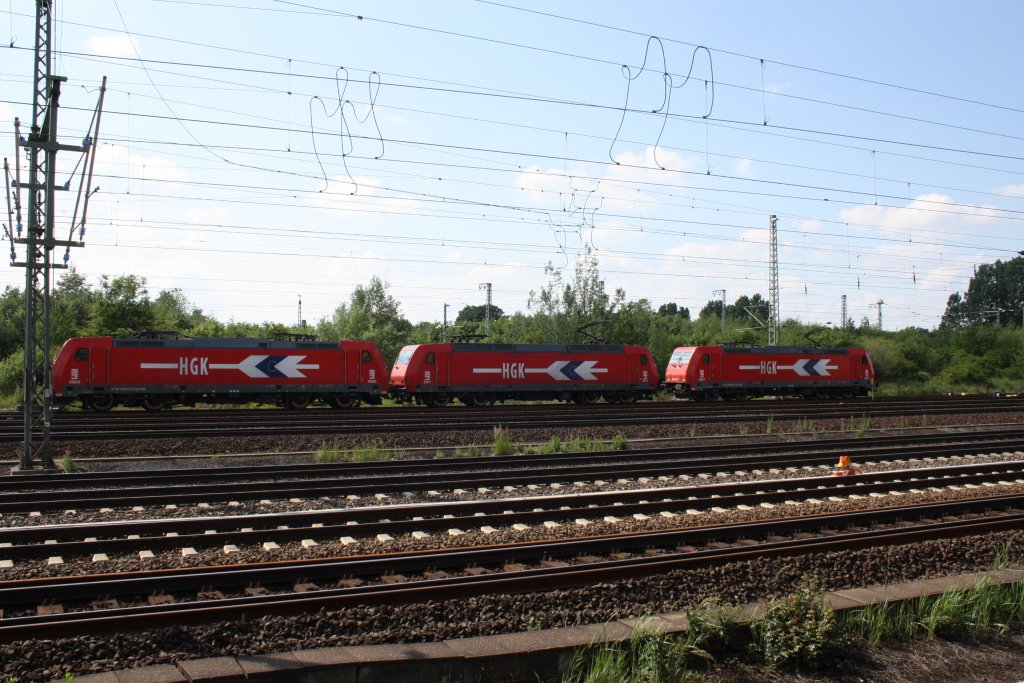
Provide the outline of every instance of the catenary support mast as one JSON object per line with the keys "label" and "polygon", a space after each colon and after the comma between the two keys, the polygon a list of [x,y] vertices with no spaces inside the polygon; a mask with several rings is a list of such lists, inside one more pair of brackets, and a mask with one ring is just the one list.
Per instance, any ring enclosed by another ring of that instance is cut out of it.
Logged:
{"label": "catenary support mast", "polygon": [[778,346],[780,320],[779,311],[780,300],[779,289],[779,267],[777,233],[777,219],[776,215],[770,215],[770,234],[769,238],[770,248],[769,271],[769,291],[770,307],[768,327],[769,346]]}
{"label": "catenary support mast", "polygon": [[[28,151],[29,163],[27,182],[22,182],[19,169],[15,188],[17,192],[26,191],[27,230],[22,238],[20,223],[14,243],[25,245],[25,261],[12,260],[12,266],[26,268],[25,291],[24,361],[22,399],[24,414],[23,450],[19,465],[19,470],[31,470],[37,458],[45,470],[54,468],[50,444],[52,381],[49,353],[52,344],[50,323],[52,270],[68,266],[52,262],[54,247],[82,246],[83,242],[71,240],[76,226],[84,234],[88,199],[91,193],[84,181],[79,189],[79,201],[84,198],[80,223],[75,207],[68,241],[54,238],[55,194],[69,186],[58,187],[55,180],[57,151],[67,151],[94,155],[105,86],[105,78],[90,133],[80,146],[62,145],[57,142],[57,122],[61,85],[67,79],[51,73],[54,0],[36,0],[36,25],[33,86],[32,121],[28,135],[22,138],[19,121],[15,119],[15,133],[19,161],[22,147]],[[85,164],[91,181],[94,156]]]}

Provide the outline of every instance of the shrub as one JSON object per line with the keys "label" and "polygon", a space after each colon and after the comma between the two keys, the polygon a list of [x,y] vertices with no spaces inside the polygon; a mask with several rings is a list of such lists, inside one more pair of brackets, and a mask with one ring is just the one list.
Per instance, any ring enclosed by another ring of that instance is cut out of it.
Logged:
{"label": "shrub", "polygon": [[843,668],[849,664],[854,642],[847,630],[841,627],[834,612],[824,601],[823,588],[814,580],[809,579],[804,581],[794,594],[771,602],[763,618],[754,624],[752,629],[755,642],[766,664],[774,668],[819,671]]}

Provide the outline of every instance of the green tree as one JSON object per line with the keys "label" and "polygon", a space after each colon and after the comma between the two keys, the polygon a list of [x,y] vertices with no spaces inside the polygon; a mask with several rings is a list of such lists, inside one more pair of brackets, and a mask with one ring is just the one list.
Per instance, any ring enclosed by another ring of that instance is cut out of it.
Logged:
{"label": "green tree", "polygon": [[402,347],[408,342],[413,325],[400,314],[400,305],[388,292],[388,286],[374,275],[367,287],[359,286],[352,292],[349,302],[340,304],[330,318],[324,318],[319,321],[317,329],[321,337],[333,339],[354,339],[370,341],[376,344],[384,356],[386,362],[392,362]]}
{"label": "green tree", "polygon": [[565,283],[561,271],[549,263],[544,269],[549,283],[538,292],[530,291],[527,307],[533,314],[533,324],[539,336],[546,342],[576,343],[582,341],[576,329],[593,322],[610,318],[611,314],[621,305],[625,298],[625,292],[618,288],[613,299],[606,293],[604,281],[600,277],[597,259],[589,250],[575,262],[572,283]]}
{"label": "green tree", "polygon": [[[468,305],[463,307],[459,312],[454,323],[458,324],[470,322],[479,323],[485,322],[487,317],[487,307],[485,303],[480,305]],[[490,319],[492,322],[504,317],[504,312],[499,306],[490,305]]]}
{"label": "green tree", "polygon": [[155,320],[153,306],[146,288],[146,278],[129,274],[111,279],[104,275],[101,279],[99,294],[93,301],[90,314],[89,330],[92,334],[103,335],[122,335],[141,330],[153,329]]}
{"label": "green tree", "polygon": [[205,322],[207,318],[200,309],[194,306],[180,289],[176,288],[162,291],[152,303],[154,319],[154,326],[162,330],[172,330],[184,333],[190,333],[199,325]]}
{"label": "green tree", "polygon": [[0,358],[6,357],[22,348],[24,340],[24,319],[25,313],[23,292],[17,288],[8,285],[0,297]]}
{"label": "green tree", "polygon": [[941,325],[955,328],[971,325],[1007,324],[1021,327],[1024,323],[1024,255],[1005,262],[998,260],[994,263],[979,266],[970,281],[966,292],[962,295],[958,292],[949,297]]}
{"label": "green tree", "polygon": [[690,313],[689,309],[685,307],[680,307],[676,302],[670,302],[660,305],[656,312],[659,316],[676,317],[676,316],[688,320],[690,317]]}
{"label": "green tree", "polygon": [[91,315],[97,295],[86,283],[86,279],[72,267],[58,280],[52,294],[51,323],[51,339],[56,346],[70,338],[86,334],[89,328]]}

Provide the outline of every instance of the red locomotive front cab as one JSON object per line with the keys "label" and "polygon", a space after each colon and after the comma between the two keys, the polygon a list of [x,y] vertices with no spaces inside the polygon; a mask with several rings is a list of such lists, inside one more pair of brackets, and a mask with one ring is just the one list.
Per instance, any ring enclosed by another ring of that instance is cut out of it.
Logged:
{"label": "red locomotive front cab", "polygon": [[556,400],[591,403],[603,397],[608,402],[619,402],[651,397],[658,385],[659,374],[649,350],[643,347],[601,344],[574,345],[558,344],[480,344],[441,343],[408,346],[402,349],[391,372],[389,393],[400,401],[443,406],[455,398],[469,405],[482,405],[504,400]]}
{"label": "red locomotive front cab", "polygon": [[108,409],[114,405],[114,399],[109,392],[109,358],[113,339],[109,337],[71,338],[64,343],[54,359],[52,373],[54,404],[60,406],[81,398],[83,405],[88,408]]}

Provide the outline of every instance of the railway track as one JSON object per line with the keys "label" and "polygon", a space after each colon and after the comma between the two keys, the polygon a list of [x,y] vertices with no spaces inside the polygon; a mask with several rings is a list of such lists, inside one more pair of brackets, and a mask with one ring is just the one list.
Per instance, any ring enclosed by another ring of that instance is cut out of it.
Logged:
{"label": "railway track", "polygon": [[147,471],[61,475],[22,475],[0,479],[0,513],[7,514],[104,508],[321,497],[400,495],[413,492],[548,485],[648,477],[693,477],[723,469],[759,469],[833,466],[838,449],[861,462],[1018,451],[1024,449],[1024,430],[1008,429],[967,433],[881,438],[852,442],[844,440],[720,446],[709,448],[679,448],[563,454],[555,456],[512,456],[446,460],[416,460],[325,465],[245,467],[179,471]]}
{"label": "railway track", "polygon": [[582,529],[596,522],[613,523],[629,517],[639,520],[655,517],[671,519],[729,507],[764,508],[828,500],[870,498],[948,489],[1024,485],[1024,461],[1016,461],[872,472],[853,477],[822,476],[678,486],[668,485],[669,477],[660,478],[658,488],[585,493],[575,492],[482,500],[379,505],[311,511],[134,520],[0,528],[0,559],[19,562],[60,557],[65,560],[75,557],[222,547],[265,547],[269,544],[386,538],[418,534],[420,539],[436,533],[463,534],[465,530],[486,529],[489,534],[500,528],[571,524]]}
{"label": "railway track", "polygon": [[[631,405],[601,405],[581,406],[554,404],[480,408],[456,407],[433,409],[417,407],[290,411],[278,410],[199,410],[146,413],[142,411],[118,411],[101,415],[73,412],[54,415],[51,438],[61,441],[127,438],[149,439],[177,437],[260,436],[307,434],[389,433],[411,431],[489,430],[499,425],[508,428],[581,428],[612,425],[647,425],[733,421],[832,419],[1009,412],[1024,412],[1024,398],[944,398],[930,398],[835,401],[758,401],[703,404],[688,402],[654,402]],[[6,412],[0,419],[0,443],[15,443],[23,438],[21,416]]]}
{"label": "railway track", "polygon": [[[1024,496],[1015,494],[946,502],[899,506],[744,523],[453,549],[251,565],[206,567],[180,570],[3,582],[0,586],[0,603],[7,612],[0,622],[0,641],[66,637],[309,613],[368,605],[397,605],[467,598],[471,596],[556,590],[761,557],[782,556],[898,544],[1024,528]],[[242,595],[212,595],[213,589],[241,591]],[[12,607],[28,613],[8,616]]]}

